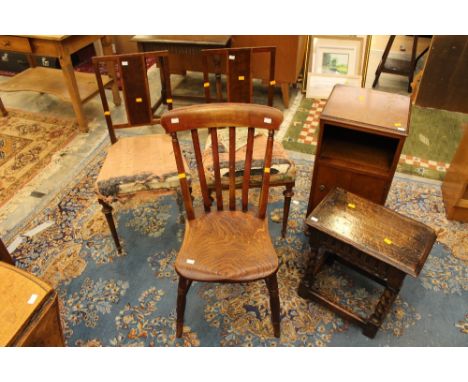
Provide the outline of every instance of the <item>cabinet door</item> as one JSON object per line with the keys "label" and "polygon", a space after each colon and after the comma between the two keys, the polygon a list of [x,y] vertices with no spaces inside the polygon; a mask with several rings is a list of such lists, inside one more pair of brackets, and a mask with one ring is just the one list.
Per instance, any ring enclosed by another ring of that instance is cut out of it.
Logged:
{"label": "cabinet door", "polygon": [[387,185],[389,181],[385,178],[382,178],[369,175],[361,174],[357,173],[353,173],[351,177],[351,181],[349,185],[348,191],[356,194],[374,202],[378,204],[385,204],[388,189]]}
{"label": "cabinet door", "polygon": [[379,204],[385,203],[388,188],[386,178],[381,178],[366,174],[356,173],[351,170],[340,169],[318,162],[315,164],[318,166],[316,175],[312,182],[311,192],[309,202],[308,212],[309,214],[334,187],[339,187],[363,197]]}
{"label": "cabinet door", "polygon": [[315,162],[318,167],[312,183],[308,212],[309,214],[333,188],[338,187],[348,190],[351,180],[352,174],[348,171],[339,169]]}

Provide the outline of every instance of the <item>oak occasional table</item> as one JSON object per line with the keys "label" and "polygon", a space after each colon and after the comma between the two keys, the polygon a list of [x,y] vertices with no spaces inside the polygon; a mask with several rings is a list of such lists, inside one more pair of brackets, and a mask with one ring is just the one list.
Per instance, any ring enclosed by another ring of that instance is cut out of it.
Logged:
{"label": "oak occasional table", "polygon": [[24,347],[39,346],[64,346],[65,342],[60,319],[58,297],[55,290],[37,277],[25,271],[0,261],[0,346],[20,346]]}
{"label": "oak occasional table", "polygon": [[[363,327],[363,334],[371,338],[375,336],[398,294],[406,275],[417,277],[422,269],[436,239],[434,231],[428,226],[339,188],[334,188],[320,203],[307,218],[306,223],[312,230],[310,237],[312,253],[306,274],[300,284],[298,292],[301,297],[314,300],[325,305],[345,318]],[[314,284],[314,279],[325,262],[336,260],[352,268],[384,286],[384,291],[373,311],[368,317],[363,317],[321,293]]]}
{"label": "oak occasional table", "polygon": [[[94,73],[74,72],[71,57],[73,53],[94,42],[100,40],[105,54],[112,54],[111,40],[108,36],[66,35],[32,35],[30,36],[0,36],[0,49],[28,54],[28,60],[31,67],[13,77],[7,82],[0,84],[0,91],[8,92],[19,91],[33,91],[55,95],[62,100],[72,104],[80,129],[84,132],[89,131],[82,104],[98,93],[98,87]],[[59,58],[61,70],[42,67],[35,67],[34,60],[31,59],[31,55],[41,55]],[[121,102],[117,84],[114,80],[112,89],[115,105],[120,105]],[[108,67],[109,76],[103,76],[104,85],[108,85],[116,75],[113,66]]]}

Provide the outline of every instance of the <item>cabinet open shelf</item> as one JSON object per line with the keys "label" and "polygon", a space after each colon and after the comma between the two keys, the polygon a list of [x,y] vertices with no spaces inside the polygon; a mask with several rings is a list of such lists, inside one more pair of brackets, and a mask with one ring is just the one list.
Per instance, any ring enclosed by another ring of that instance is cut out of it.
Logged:
{"label": "cabinet open shelf", "polygon": [[320,154],[320,158],[346,163],[351,163],[364,168],[368,168],[377,172],[383,172],[387,173],[391,170],[394,159],[395,152],[398,146],[399,140],[395,138],[373,134],[331,125],[325,124]]}

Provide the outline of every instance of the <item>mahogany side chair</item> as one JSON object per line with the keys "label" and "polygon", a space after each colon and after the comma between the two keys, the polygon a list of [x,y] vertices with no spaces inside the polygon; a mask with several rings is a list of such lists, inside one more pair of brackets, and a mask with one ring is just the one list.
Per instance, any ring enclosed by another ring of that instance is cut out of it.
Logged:
{"label": "mahogany side chair", "polygon": [[[272,322],[275,336],[280,337],[280,304],[276,274],[279,266],[278,258],[270,238],[266,216],[271,172],[274,131],[278,129],[283,119],[282,112],[269,106],[237,103],[215,103],[184,107],[164,113],[161,122],[167,133],[171,135],[173,147],[187,218],[184,239],[175,262],[175,269],[179,276],[177,304],[177,318],[176,335],[179,339],[182,335],[187,292],[193,281],[235,283],[264,280],[269,291]],[[255,129],[265,129],[269,133],[264,151],[262,183],[257,212],[249,211],[249,190],[253,152]],[[203,203],[202,211],[195,213],[187,179],[187,167],[183,160],[178,138],[178,134],[190,130]],[[199,136],[200,129],[207,129],[214,144],[212,152],[214,167],[216,210],[212,210]],[[223,197],[218,146],[218,130],[227,127],[229,132],[229,172],[228,181],[229,187],[227,209],[223,204]],[[237,131],[248,126],[247,150],[243,158],[234,151]],[[243,175],[241,203],[236,203],[236,174],[235,170],[239,163],[246,166]]]}
{"label": "mahogany side chair", "polygon": [[[175,191],[180,209],[183,210],[182,200],[178,190],[177,168],[174,161],[168,160],[172,155],[172,146],[170,137],[164,134],[141,135],[117,139],[115,129],[159,124],[161,119],[154,114],[160,102],[152,106],[147,71],[147,60],[151,59],[157,61],[161,75],[163,92],[166,97],[163,101],[171,111],[172,105],[168,55],[167,51],[141,53],[92,57],[93,62],[106,122],[112,145],[109,150],[96,181],[95,188],[97,194],[118,252],[122,251],[113,216],[111,203],[117,200],[125,200],[132,197],[149,197],[158,196],[169,191]],[[113,122],[101,76],[100,66],[110,63],[115,63],[119,72],[124,101],[127,122],[117,124]]]}
{"label": "mahogany side chair", "polygon": [[[267,106],[273,106],[275,84],[275,67],[276,47],[269,47],[259,47],[212,49],[202,50],[202,56],[204,72],[204,81],[205,99],[208,104],[212,101],[212,94],[209,78],[210,73],[215,73],[215,102],[223,102],[222,74],[226,74],[226,86],[227,102],[253,103],[253,89],[252,66],[255,58],[269,66],[269,77],[267,81],[268,90],[267,95]],[[270,183],[271,187],[285,187],[282,229],[282,237],[286,234],[290,205],[296,178],[296,167],[293,161],[289,159],[287,154],[280,142],[274,142]],[[250,187],[259,189],[262,185],[262,176],[261,169],[257,164],[261,162],[267,139],[265,135],[260,133],[255,136],[256,149],[253,156],[253,166],[251,170]],[[214,180],[211,161],[207,161],[207,181],[210,192],[214,191]],[[241,188],[243,168],[239,168],[236,173],[236,185]],[[240,140],[236,146],[236,151],[245,151],[245,140]],[[227,153],[228,148],[221,140],[219,149],[221,153]],[[222,176],[222,188],[228,188],[228,181],[226,176]],[[208,145],[205,152],[205,157],[211,157],[211,145]],[[229,170],[222,167],[221,172],[226,174]]]}

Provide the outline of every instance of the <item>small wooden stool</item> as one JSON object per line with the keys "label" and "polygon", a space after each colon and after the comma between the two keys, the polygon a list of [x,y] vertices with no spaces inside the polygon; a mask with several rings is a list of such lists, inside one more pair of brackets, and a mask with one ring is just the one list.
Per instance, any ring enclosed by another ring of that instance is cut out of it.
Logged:
{"label": "small wooden stool", "polygon": [[0,262],[0,346],[64,346],[65,344],[60,321],[57,294],[51,287],[34,276],[4,262]]}
{"label": "small wooden stool", "polygon": [[[406,275],[418,276],[435,241],[436,235],[430,227],[399,214],[379,205],[339,188],[334,188],[320,203],[307,218],[306,223],[312,230],[310,238],[312,248],[318,249],[316,255],[311,258],[306,275],[300,284],[298,292],[301,297],[313,299],[325,305],[345,318],[363,327],[363,334],[371,338],[375,336],[398,294]],[[383,285],[385,289],[370,317],[362,317],[321,294],[313,285],[313,280],[328,256],[330,260],[335,259]]]}

